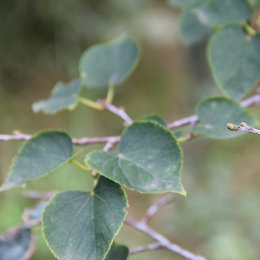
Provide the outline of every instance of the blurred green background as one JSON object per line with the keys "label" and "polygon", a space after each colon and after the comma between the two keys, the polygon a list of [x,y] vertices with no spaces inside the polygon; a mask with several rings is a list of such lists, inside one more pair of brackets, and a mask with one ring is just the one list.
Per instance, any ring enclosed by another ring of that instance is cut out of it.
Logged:
{"label": "blurred green background", "polygon": [[[111,40],[126,31],[138,38],[142,46],[142,58],[135,72],[123,85],[118,88],[114,102],[116,106],[124,106],[131,117],[136,119],[145,114],[155,113],[160,115],[169,122],[194,114],[194,109],[197,103],[207,96],[222,95],[212,80],[205,57],[205,41],[190,48],[183,45],[178,34],[177,18],[180,12],[162,0],[106,0],[65,0],[61,1],[45,0],[2,0],[0,6],[0,134],[10,134],[16,129],[29,134],[45,129],[64,129],[74,137],[90,137],[119,135],[123,128],[121,119],[110,113],[97,111],[80,105],[74,112],[65,111],[53,116],[32,113],[31,104],[39,99],[48,97],[55,83],[60,80],[66,82],[78,76],[78,61],[83,51],[93,44]],[[155,215],[151,223],[152,227],[160,231],[173,242],[195,253],[201,254],[211,260],[260,260],[260,186],[259,136],[246,134],[238,138],[227,140],[214,140],[202,138],[182,144],[184,152],[183,183],[187,193],[187,198],[176,195],[175,203],[167,206]],[[45,191],[74,189],[81,190],[90,190],[93,185],[92,179],[87,173],[73,165],[67,165],[48,177],[30,183],[27,188]],[[21,215],[24,209],[33,205],[36,201],[23,198],[23,189],[17,188],[0,194],[0,234],[10,228],[21,223]],[[150,204],[157,201],[163,195],[145,195],[127,190],[130,205],[128,209],[129,215],[137,220],[141,218]],[[7,173],[13,157],[21,145],[20,141],[2,142],[0,144],[0,179],[2,184]],[[153,242],[151,239],[127,226],[123,226],[115,242],[133,247]],[[170,252],[161,250],[129,256],[129,260],[150,260],[183,259]],[[37,235],[37,250],[33,260],[54,259],[43,240],[39,227],[33,229]],[[85,92],[91,99],[104,98],[106,92],[90,90]],[[102,145],[86,146],[79,159],[84,159],[84,154],[93,149],[102,149]],[[249,109],[256,118],[260,120],[260,107],[256,107]]]}

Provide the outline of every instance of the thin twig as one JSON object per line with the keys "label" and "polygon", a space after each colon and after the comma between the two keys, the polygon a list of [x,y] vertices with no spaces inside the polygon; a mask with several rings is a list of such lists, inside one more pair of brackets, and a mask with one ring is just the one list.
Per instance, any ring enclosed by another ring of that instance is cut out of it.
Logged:
{"label": "thin twig", "polygon": [[28,190],[24,192],[23,195],[28,198],[34,199],[38,199],[47,201],[53,197],[56,193],[56,191],[44,192],[33,190]]}
{"label": "thin twig", "polygon": [[168,124],[167,127],[170,129],[178,128],[179,127],[190,124],[194,125],[199,121],[199,117],[196,115],[192,115],[194,116],[187,117],[180,120],[178,120]]}
{"label": "thin twig", "polygon": [[142,222],[146,224],[150,221],[151,217],[164,206],[170,203],[172,203],[174,202],[174,198],[171,196],[168,196],[164,197],[157,202],[151,205],[149,209],[147,211],[145,215],[140,222]]}
{"label": "thin twig", "polygon": [[100,102],[104,107],[104,108],[117,115],[123,119],[127,125],[133,124],[132,123],[133,121],[128,115],[125,111],[123,107],[116,107],[113,105],[109,103],[104,100],[100,101]]}
{"label": "thin twig", "polygon": [[[120,136],[110,136],[108,137],[93,137],[95,138],[84,137],[79,139],[75,138],[72,139],[74,145],[81,146],[91,144],[100,143],[115,142],[119,142],[120,138]],[[19,140],[27,140],[31,138],[33,136],[28,134],[18,133],[20,134],[8,135],[0,135],[0,141],[4,141]]]}
{"label": "thin twig", "polygon": [[[172,129],[187,125],[189,125],[193,126],[199,121],[199,117],[196,115],[192,115],[194,116],[187,117],[180,120],[178,120],[168,124],[167,127],[170,129]],[[240,104],[241,106],[246,108],[251,106],[258,105],[260,104],[260,93],[258,93],[244,100],[240,101]],[[257,91],[259,91],[258,89]]]}
{"label": "thin twig", "polygon": [[127,216],[124,222],[127,224],[140,231],[147,235],[159,243],[161,247],[177,254],[189,260],[205,260],[207,259],[199,255],[196,255],[184,249],[177,245],[170,242],[169,240],[159,233],[155,231],[144,223],[142,222],[138,222],[128,217]]}
{"label": "thin twig", "polygon": [[[79,139],[75,138],[72,139],[74,145],[81,146],[90,144],[101,143],[107,143],[111,142],[116,144],[120,140],[120,136],[112,136],[108,137],[93,137],[95,138],[84,137]],[[168,124],[167,126],[170,130],[176,128],[190,124],[192,126],[193,126],[197,123],[199,119],[197,115],[192,115],[194,116],[187,117],[180,120],[178,120]],[[132,123],[133,121],[125,112],[122,108],[118,108],[112,105],[107,103],[103,100],[102,103],[105,107],[107,109],[123,118],[124,120],[128,125]],[[0,141],[23,140],[27,140],[31,138],[33,136],[29,135],[18,132],[13,135],[0,135]],[[241,101],[240,103],[242,107],[248,107],[260,104],[260,93],[259,93],[246,99]]]}
{"label": "thin twig", "polygon": [[163,248],[160,243],[152,243],[154,244],[144,245],[146,246],[141,246],[134,248],[130,249],[129,252],[130,255],[133,254],[139,253],[145,251],[149,251],[149,250],[153,251],[154,250],[161,249]]}
{"label": "thin twig", "polygon": [[239,131],[251,133],[260,135],[260,130],[257,129],[247,125],[246,123],[242,122],[241,121],[241,126],[235,125],[231,123],[229,123],[227,124],[227,128],[231,131]]}
{"label": "thin twig", "polygon": [[118,143],[119,139],[120,138],[116,137],[114,139],[112,138],[108,141],[103,149],[103,151],[109,151],[113,149],[117,143]]}

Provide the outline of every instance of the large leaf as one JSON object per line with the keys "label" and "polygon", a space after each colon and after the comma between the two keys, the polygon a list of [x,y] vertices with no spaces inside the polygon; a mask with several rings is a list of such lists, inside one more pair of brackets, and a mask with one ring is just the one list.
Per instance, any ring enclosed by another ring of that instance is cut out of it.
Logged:
{"label": "large leaf", "polygon": [[113,41],[103,44],[95,45],[87,50],[82,56],[81,58],[79,67],[81,75],[86,85],[91,88],[95,88],[112,85],[117,85],[121,83],[129,76],[136,66],[139,60],[140,53],[140,49],[138,43],[133,39],[126,35],[124,35]]}
{"label": "large leaf", "polygon": [[207,35],[211,32],[212,29],[205,25],[200,22],[195,12],[194,13],[195,8],[204,3],[207,0],[196,0],[198,1],[193,1],[189,4],[187,6],[180,18],[179,23],[179,30],[183,40],[187,45],[191,45],[200,41]]}
{"label": "large leaf", "polygon": [[58,82],[53,89],[50,97],[46,100],[41,100],[37,102],[33,103],[32,108],[34,112],[38,112],[41,111],[46,114],[54,114],[61,110],[66,109],[72,110],[77,106],[78,102],[78,98],[80,90],[81,90],[82,82],[81,80],[74,80],[66,84],[61,83],[63,82]]}
{"label": "large leaf", "polygon": [[227,123],[239,124],[244,121],[250,125],[254,125],[256,122],[252,116],[243,108],[240,105],[240,104],[230,99],[222,97],[213,97],[204,100],[197,106],[196,113],[199,117],[200,123],[194,128],[194,132],[198,134],[204,134],[212,138],[222,139],[226,138],[235,137],[243,133],[241,132],[235,132],[227,130]]}
{"label": "large leaf", "polygon": [[0,260],[27,260],[31,259],[32,256],[34,251],[34,243],[33,238],[32,238],[30,229],[24,228],[18,228],[20,229],[16,229],[12,230],[0,238]]}
{"label": "large leaf", "polygon": [[113,244],[110,249],[105,259],[106,260],[126,260],[129,254],[129,251],[127,247],[122,245]]}
{"label": "large leaf", "polygon": [[147,121],[133,122],[123,133],[120,140],[118,153],[113,152],[95,151],[89,153],[85,161],[92,169],[104,176],[113,180],[118,183],[126,186],[127,188],[136,190],[143,193],[161,193],[170,191],[179,193],[185,195],[186,193],[181,183],[180,177],[180,173],[182,165],[182,151],[171,131],[157,123]]}
{"label": "large leaf", "polygon": [[215,26],[223,25],[223,24],[231,22],[236,22],[240,23],[243,22],[249,18],[252,14],[252,10],[248,4],[245,0],[212,0],[208,1],[194,10],[198,16],[200,21],[206,25]]}
{"label": "large leaf", "polygon": [[258,80],[260,73],[260,54],[259,50],[260,42],[260,35],[256,35],[251,37],[238,25],[228,25],[214,35],[209,45],[208,53],[208,57],[213,75],[220,88],[232,98],[235,99],[240,99],[252,90]]}
{"label": "large leaf", "polygon": [[71,191],[62,192],[53,197],[45,209],[43,215],[43,233],[46,241],[51,250],[58,259],[65,260],[103,260],[109,249],[115,236],[119,230],[122,224],[126,214],[124,208],[127,207],[127,200],[123,190],[119,185],[101,176],[93,192]]}
{"label": "large leaf", "polygon": [[9,173],[7,178],[4,184],[0,187],[0,191],[6,190],[15,186],[23,186],[30,180],[38,178],[52,172],[70,160],[73,154],[73,146],[71,138],[66,133],[57,131],[44,131],[34,136],[30,139],[24,143],[18,154],[14,159]]}

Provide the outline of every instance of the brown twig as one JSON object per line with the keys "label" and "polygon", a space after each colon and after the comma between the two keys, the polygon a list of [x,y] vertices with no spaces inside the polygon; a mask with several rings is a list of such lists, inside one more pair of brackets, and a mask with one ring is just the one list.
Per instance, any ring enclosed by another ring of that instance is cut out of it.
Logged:
{"label": "brown twig", "polygon": [[[154,249],[162,248],[166,249],[179,255],[189,260],[205,260],[207,259],[199,255],[196,255],[184,249],[177,245],[172,243],[166,238],[162,235],[151,228],[146,224],[142,222],[138,222],[128,217],[127,216],[124,222],[127,224],[140,231],[147,235],[159,243],[157,245]],[[150,248],[146,248],[147,251]]]}

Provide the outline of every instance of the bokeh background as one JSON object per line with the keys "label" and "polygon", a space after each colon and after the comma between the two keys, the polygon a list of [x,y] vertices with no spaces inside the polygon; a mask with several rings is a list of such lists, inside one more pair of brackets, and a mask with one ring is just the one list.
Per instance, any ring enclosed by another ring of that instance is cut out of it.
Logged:
{"label": "bokeh background", "polygon": [[[152,0],[65,0],[61,1],[45,0],[1,0],[0,8],[0,134],[10,134],[17,129],[25,133],[32,134],[43,129],[62,129],[68,132],[74,137],[90,137],[119,135],[123,128],[121,119],[110,113],[97,111],[82,105],[72,112],[65,111],[53,116],[34,114],[31,109],[32,103],[48,96],[55,83],[60,80],[66,82],[78,76],[78,61],[83,51],[94,44],[114,39],[126,31],[139,39],[142,47],[141,61],[133,75],[117,90],[114,103],[118,106],[124,105],[131,118],[137,119],[145,114],[155,113],[160,115],[168,122],[192,115],[196,104],[204,98],[221,94],[212,79],[206,60],[206,40],[190,48],[183,44],[178,33],[178,17],[181,12],[166,1]],[[238,138],[227,140],[216,140],[201,138],[182,144],[184,152],[183,183],[188,194],[186,198],[176,195],[176,202],[165,207],[153,217],[151,226],[161,232],[173,242],[195,253],[199,253],[212,260],[260,260],[260,138],[255,135],[245,134]],[[68,189],[91,190],[93,183],[92,178],[87,173],[73,165],[67,165],[48,177],[30,183],[26,188],[44,191],[55,190],[63,191]],[[22,189],[17,188],[0,194],[0,234],[21,222],[21,214],[25,208],[34,205],[36,201],[24,198]],[[136,219],[140,219],[150,204],[157,201],[163,195],[145,195],[127,191],[130,206],[128,210],[130,216]],[[13,157],[21,145],[22,141],[2,142],[0,144],[0,179],[2,184],[7,173]],[[132,247],[152,243],[151,239],[128,226],[124,225],[115,242]],[[154,260],[183,259],[170,252],[161,250],[129,256],[129,260]],[[37,236],[37,250],[33,260],[54,260],[42,237],[40,227],[35,227],[34,231]],[[105,91],[91,91],[84,92],[87,96],[93,99],[106,97]],[[86,146],[78,159],[83,160],[84,154],[93,149],[102,149],[102,145]],[[256,118],[260,120],[260,106],[249,109]]]}

